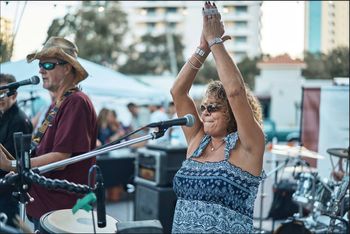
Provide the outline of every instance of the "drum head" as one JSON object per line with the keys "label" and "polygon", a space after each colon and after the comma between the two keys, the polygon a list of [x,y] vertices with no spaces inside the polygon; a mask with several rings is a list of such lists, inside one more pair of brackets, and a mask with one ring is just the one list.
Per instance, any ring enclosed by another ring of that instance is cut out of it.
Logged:
{"label": "drum head", "polygon": [[[93,233],[94,231],[92,223],[92,218],[91,211],[87,212],[84,210],[78,210],[74,215],[71,209],[62,209],[64,210],[59,210],[47,213],[40,218],[40,224],[44,230],[50,233]],[[106,215],[106,227],[100,229],[97,225],[97,215],[94,211],[96,232],[99,233],[116,233],[116,226],[117,220],[110,216]]]}

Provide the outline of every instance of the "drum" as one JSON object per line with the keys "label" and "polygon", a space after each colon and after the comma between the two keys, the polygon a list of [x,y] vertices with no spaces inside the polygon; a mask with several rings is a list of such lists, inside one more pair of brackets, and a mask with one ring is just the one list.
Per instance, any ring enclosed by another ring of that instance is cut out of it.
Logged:
{"label": "drum", "polygon": [[[316,187],[318,182],[314,175],[310,173],[300,173],[297,178],[297,187],[295,192],[293,195],[293,201],[297,202],[298,204],[305,205],[310,205],[311,201],[313,198],[313,183],[315,183],[315,189]],[[315,182],[313,181],[316,180]]]}
{"label": "drum", "polygon": [[302,220],[288,220],[280,225],[273,233],[274,234],[293,234],[297,233],[302,234],[311,234],[312,232],[307,228]]}
{"label": "drum", "polygon": [[332,197],[332,193],[333,193],[335,188],[335,184],[334,182],[327,179],[323,179],[322,182],[318,183],[316,187],[315,201],[314,205],[319,211],[324,212],[325,212],[329,210]]}
{"label": "drum", "polygon": [[[84,210],[78,210],[74,215],[71,209],[62,209],[64,210],[59,210],[46,213],[40,219],[40,233],[94,233],[92,222],[92,216],[91,212],[87,212]],[[95,221],[96,233],[116,233],[116,226],[117,220],[110,216],[106,215],[106,227],[100,229],[97,225],[97,215],[94,211]]]}
{"label": "drum", "polygon": [[293,215],[293,214],[298,212],[298,205],[293,201],[292,200],[292,196],[296,189],[297,184],[293,181],[282,179],[275,186],[274,184],[273,190],[274,192],[272,204],[269,212],[268,215],[269,218],[273,218],[275,220],[280,220],[285,219]]}

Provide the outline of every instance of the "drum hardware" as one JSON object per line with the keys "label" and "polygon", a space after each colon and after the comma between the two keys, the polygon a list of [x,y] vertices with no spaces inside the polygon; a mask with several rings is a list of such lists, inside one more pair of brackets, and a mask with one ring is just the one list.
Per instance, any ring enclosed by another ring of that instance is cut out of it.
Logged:
{"label": "drum hardware", "polygon": [[[275,155],[287,156],[284,162],[281,160],[269,160],[269,162],[275,162],[276,166],[271,172],[267,173],[266,178],[267,178],[273,174],[275,174],[274,185],[275,187],[277,184],[277,179],[278,171],[284,168],[290,170],[290,168],[293,168],[293,177],[297,171],[298,174],[300,172],[297,170],[304,171],[304,168],[306,168],[312,172],[315,170],[310,168],[307,162],[301,158],[301,156],[313,158],[323,159],[324,157],[320,155],[315,152],[308,150],[304,147],[295,147],[284,145],[270,144],[272,145],[268,145],[267,150],[268,151]],[[263,200],[266,195],[264,192],[264,179],[261,183],[260,204],[259,230],[262,231],[263,209]],[[294,161],[295,167],[286,167],[291,159]],[[299,213],[302,214],[303,207],[299,205]],[[274,230],[274,218],[272,221],[272,230]],[[280,161],[282,161],[282,164],[278,165]]]}
{"label": "drum hardware", "polygon": [[24,233],[19,229],[13,228],[12,226],[6,225],[8,217],[7,216],[5,213],[0,213],[0,233]]}
{"label": "drum hardware", "polygon": [[[335,180],[341,180],[344,175],[349,175],[349,158],[350,160],[349,151],[349,147],[348,149],[344,148],[331,148],[327,149],[327,151],[328,155],[329,153],[332,169],[332,174]],[[337,165],[334,165],[333,159],[332,156],[338,157],[339,159]],[[347,159],[346,160],[345,172],[343,169],[343,159]]]}
{"label": "drum hardware", "polygon": [[332,181],[324,179],[325,180],[321,180],[317,181],[319,182],[316,189],[315,199],[314,206],[316,209],[322,213],[326,212],[328,211],[331,204],[331,200],[333,196],[334,198],[334,190],[336,186],[336,184]]}
{"label": "drum hardware", "polygon": [[346,193],[349,186],[349,176],[345,176],[342,181],[339,187],[337,187],[334,198],[331,203],[331,210],[330,215],[331,219],[329,228],[328,229],[328,233],[332,233],[334,228],[336,219],[333,217],[337,217],[337,215],[339,208],[339,204],[345,196]]}

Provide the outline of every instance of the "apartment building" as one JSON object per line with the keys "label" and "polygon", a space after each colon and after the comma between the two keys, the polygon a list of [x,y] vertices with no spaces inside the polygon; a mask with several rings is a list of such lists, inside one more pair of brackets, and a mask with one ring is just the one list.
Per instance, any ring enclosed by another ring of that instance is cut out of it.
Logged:
{"label": "apartment building", "polygon": [[305,1],[305,38],[304,47],[306,51],[315,52],[321,52],[326,53],[335,48],[340,46],[344,46],[349,47],[349,1]]}
{"label": "apartment building", "polygon": [[[199,44],[200,35],[202,28],[202,11],[203,1],[122,1],[121,6],[128,16],[129,26],[131,30],[130,34],[131,40],[135,40],[148,33],[155,35],[176,33],[182,37],[182,41],[185,47],[184,54],[186,59],[194,52],[194,48]],[[225,42],[227,49],[236,60],[239,61],[246,56],[253,57],[261,54],[260,39],[260,26],[261,12],[260,8],[262,1],[215,1],[216,4],[221,12],[227,35],[231,36],[232,40]]]}

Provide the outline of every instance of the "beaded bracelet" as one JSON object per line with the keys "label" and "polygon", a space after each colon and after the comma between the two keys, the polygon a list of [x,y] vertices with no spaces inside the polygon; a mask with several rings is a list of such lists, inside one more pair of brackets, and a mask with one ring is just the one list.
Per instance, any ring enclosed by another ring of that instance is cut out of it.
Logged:
{"label": "beaded bracelet", "polygon": [[187,62],[188,62],[188,63],[191,67],[192,68],[196,70],[199,70],[200,68],[201,67],[196,67],[190,60],[189,58]]}
{"label": "beaded bracelet", "polygon": [[202,65],[203,65],[203,61],[202,63],[196,56],[192,56]]}

